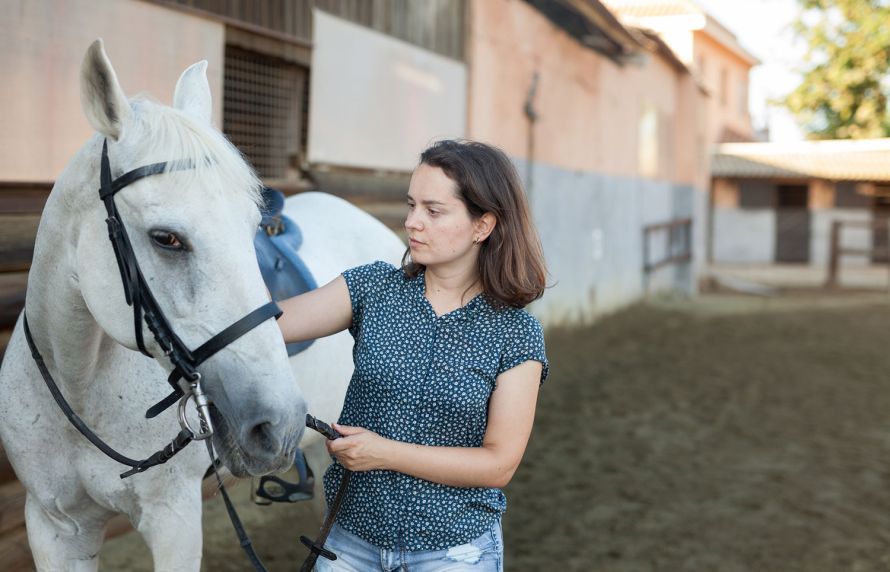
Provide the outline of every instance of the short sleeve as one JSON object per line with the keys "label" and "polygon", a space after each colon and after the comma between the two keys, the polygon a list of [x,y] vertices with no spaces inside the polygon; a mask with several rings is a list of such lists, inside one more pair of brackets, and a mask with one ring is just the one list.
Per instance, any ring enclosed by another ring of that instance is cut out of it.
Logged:
{"label": "short sleeve", "polygon": [[395,269],[391,264],[381,261],[352,268],[342,273],[348,289],[352,308],[352,322],[349,328],[350,333],[355,337],[361,327],[366,306],[381,290],[384,286],[386,279]]}
{"label": "short sleeve", "polygon": [[520,364],[530,360],[539,361],[542,365],[542,370],[540,382],[543,383],[549,374],[549,363],[546,356],[543,328],[536,318],[524,311],[519,311],[516,319],[509,322],[504,337],[504,344],[498,369],[498,375]]}

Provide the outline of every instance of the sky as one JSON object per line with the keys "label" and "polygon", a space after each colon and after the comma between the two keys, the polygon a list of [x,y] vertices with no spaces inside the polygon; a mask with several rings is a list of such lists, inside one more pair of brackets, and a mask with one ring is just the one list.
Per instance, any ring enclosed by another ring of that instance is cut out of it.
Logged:
{"label": "sky", "polygon": [[750,108],[755,128],[759,128],[768,123],[770,130],[770,139],[774,141],[798,141],[804,138],[792,115],[784,108],[767,105],[770,99],[779,98],[793,90],[799,82],[800,75],[795,71],[801,64],[806,45],[795,38],[791,26],[798,12],[797,0],[696,0],[698,4],[738,37],[744,47],[761,60],[762,64],[752,69],[750,76]]}

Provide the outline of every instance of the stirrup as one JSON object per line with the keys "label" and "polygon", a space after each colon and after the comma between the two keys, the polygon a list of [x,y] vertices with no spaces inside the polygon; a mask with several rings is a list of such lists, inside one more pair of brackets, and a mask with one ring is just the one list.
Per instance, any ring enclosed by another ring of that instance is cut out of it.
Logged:
{"label": "stirrup", "polygon": [[260,478],[259,483],[254,492],[254,503],[264,505],[274,502],[281,502],[292,503],[314,499],[314,476],[307,464],[302,450],[297,449],[294,461],[294,466],[298,472],[299,480],[295,484],[273,475],[267,475]]}

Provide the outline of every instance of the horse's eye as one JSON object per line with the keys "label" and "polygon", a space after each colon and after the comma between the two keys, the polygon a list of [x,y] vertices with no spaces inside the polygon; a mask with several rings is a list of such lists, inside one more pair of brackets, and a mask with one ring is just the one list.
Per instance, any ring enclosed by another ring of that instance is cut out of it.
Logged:
{"label": "horse's eye", "polygon": [[160,247],[169,250],[180,251],[187,250],[180,239],[175,233],[167,231],[151,231],[150,236],[155,244]]}

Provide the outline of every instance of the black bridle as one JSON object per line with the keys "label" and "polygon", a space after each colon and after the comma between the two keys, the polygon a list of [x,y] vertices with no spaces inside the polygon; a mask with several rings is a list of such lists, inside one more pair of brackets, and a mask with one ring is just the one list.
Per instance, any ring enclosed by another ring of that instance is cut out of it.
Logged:
{"label": "black bridle", "polygon": [[[59,389],[34,341],[26,316],[23,311],[23,326],[25,337],[33,358],[56,403],[78,431],[107,456],[132,468],[119,476],[126,478],[166,462],[194,440],[205,440],[213,469],[229,515],[241,545],[257,572],[267,572],[247,535],[219,475],[210,437],[214,434],[209,411],[210,402],[203,391],[198,367],[216,353],[269,319],[280,317],[282,312],[273,301],[256,309],[217,334],[192,352],[175,332],[160,307],[142,273],[114,200],[114,195],[129,185],[148,176],[196,168],[192,161],[160,162],[134,169],[113,180],[105,140],[102,147],[99,196],[106,208],[108,232],[120,273],[127,304],[133,308],[135,338],[139,351],[149,357],[155,357],[146,349],[142,328],[144,320],[158,345],[174,366],[167,380],[173,390],[169,395],[147,410],[146,417],[153,418],[178,401],[181,431],[168,445],[144,460],[135,460],[121,454],[97,436],[73,410]],[[347,471],[318,539],[314,542],[305,537],[300,538],[312,550],[301,570],[311,570],[319,555],[332,560],[337,557],[323,547],[346,491],[350,475]],[[307,426],[320,432],[329,439],[337,438],[340,434],[307,414]],[[186,406],[190,398],[194,400],[200,419],[200,430],[191,429],[186,416]]]}
{"label": "black bridle", "polygon": [[[114,195],[131,184],[152,175],[196,168],[191,161],[161,162],[137,168],[126,173],[116,179],[112,179],[106,139],[102,147],[99,196],[107,211],[106,223],[120,273],[127,304],[133,308],[135,337],[140,352],[149,357],[153,357],[145,346],[142,330],[143,320],[152,333],[158,345],[175,367],[167,379],[172,388],[172,393],[149,409],[145,417],[154,417],[174,403],[180,401],[179,414],[182,430],[166,447],[143,461],[136,461],[120,454],[98,437],[73,411],[54,382],[33,339],[26,316],[23,323],[26,339],[36,363],[56,402],[76,428],[106,455],[133,468],[120,476],[125,478],[167,461],[193,440],[205,440],[213,434],[209,410],[210,403],[201,386],[198,366],[222,349],[270,318],[281,316],[281,311],[274,302],[270,302],[248,314],[213,337],[192,352],[175,332],[157,302],[140,269],[136,256],[114,200]],[[186,418],[185,407],[189,398],[194,399],[199,414],[201,427],[198,431],[192,430]],[[188,389],[183,389],[180,380],[184,380]]]}
{"label": "black bridle", "polygon": [[[139,167],[113,180],[105,140],[102,147],[99,196],[106,208],[108,233],[119,269],[127,303],[133,308],[135,337],[140,352],[154,358],[146,348],[142,330],[142,321],[146,324],[158,345],[174,366],[167,380],[172,388],[172,393],[146,411],[146,417],[154,417],[178,401],[181,431],[168,445],[144,460],[135,460],[121,454],[97,436],[73,410],[55,382],[33,338],[26,316],[23,312],[23,326],[25,337],[33,358],[56,403],[78,431],[107,456],[132,468],[119,476],[125,478],[166,462],[194,440],[205,440],[214,470],[216,466],[211,440],[213,432],[209,409],[210,403],[201,386],[201,375],[197,368],[213,355],[270,318],[278,318],[282,312],[273,301],[251,312],[216,335],[192,352],[176,334],[153,295],[141,271],[124,225],[114,201],[114,195],[129,185],[148,176],[175,171],[195,169],[192,161],[161,162]],[[219,477],[216,473],[230,515],[242,546],[256,569],[265,571],[242,527]],[[186,416],[186,406],[189,399],[194,400],[200,419],[200,430],[191,429]]]}

